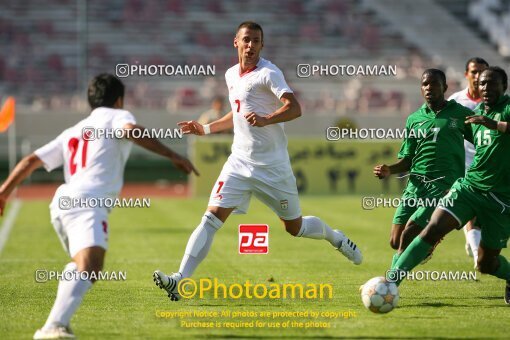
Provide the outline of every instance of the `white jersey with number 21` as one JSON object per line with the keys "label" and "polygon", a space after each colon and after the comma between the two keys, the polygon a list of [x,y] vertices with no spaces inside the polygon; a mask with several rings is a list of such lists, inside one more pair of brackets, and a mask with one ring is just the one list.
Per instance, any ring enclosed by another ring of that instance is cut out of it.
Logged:
{"label": "white jersey with number 21", "polygon": [[72,127],[65,130],[55,139],[34,152],[42,161],[48,172],[62,165],[65,181],[56,192],[51,205],[52,214],[58,210],[58,201],[61,196],[78,197],[93,197],[114,198],[118,196],[123,184],[124,167],[133,144],[128,139],[108,138],[103,135],[100,139],[84,138],[83,134],[88,128],[109,130],[120,129],[129,123],[136,124],[136,120],[130,112],[119,109],[101,107],[93,110],[89,116]]}

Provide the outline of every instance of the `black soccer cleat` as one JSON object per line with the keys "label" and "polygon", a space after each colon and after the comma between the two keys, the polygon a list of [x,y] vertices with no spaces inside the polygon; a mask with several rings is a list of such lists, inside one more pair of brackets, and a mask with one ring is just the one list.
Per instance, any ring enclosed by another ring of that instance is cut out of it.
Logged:
{"label": "black soccer cleat", "polygon": [[171,301],[179,301],[181,296],[178,291],[178,284],[182,277],[181,273],[173,273],[172,275],[168,276],[162,272],[157,269],[153,274],[153,280],[160,289],[164,289],[167,293]]}

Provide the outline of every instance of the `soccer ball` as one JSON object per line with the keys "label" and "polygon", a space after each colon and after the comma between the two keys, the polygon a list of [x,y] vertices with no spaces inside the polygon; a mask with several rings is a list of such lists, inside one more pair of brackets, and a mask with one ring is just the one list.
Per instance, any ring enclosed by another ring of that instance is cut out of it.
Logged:
{"label": "soccer ball", "polygon": [[361,294],[362,301],[365,307],[375,313],[388,313],[398,305],[399,297],[398,289],[395,283],[389,282],[383,277],[375,277],[366,282],[362,287]]}

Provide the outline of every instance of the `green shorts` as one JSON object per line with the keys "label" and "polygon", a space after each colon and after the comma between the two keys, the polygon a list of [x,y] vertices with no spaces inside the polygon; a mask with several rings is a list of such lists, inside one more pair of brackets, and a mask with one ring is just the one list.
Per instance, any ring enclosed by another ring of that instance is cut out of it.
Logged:
{"label": "green shorts", "polygon": [[415,175],[411,175],[401,198],[401,202],[394,215],[393,224],[400,224],[405,225],[410,219],[423,228],[425,228],[432,214],[436,207],[436,204],[429,204],[433,202],[438,202],[445,194],[447,190],[444,185],[438,185],[434,182],[424,180],[424,178]]}
{"label": "green shorts", "polygon": [[508,240],[510,236],[510,206],[507,199],[504,201],[491,192],[486,192],[479,190],[464,182],[463,177],[455,182],[449,192],[444,198],[443,203],[438,207],[448,212],[459,222],[459,229],[475,216],[477,217],[477,221],[481,228],[481,239],[484,246],[490,249],[497,249],[506,248]]}

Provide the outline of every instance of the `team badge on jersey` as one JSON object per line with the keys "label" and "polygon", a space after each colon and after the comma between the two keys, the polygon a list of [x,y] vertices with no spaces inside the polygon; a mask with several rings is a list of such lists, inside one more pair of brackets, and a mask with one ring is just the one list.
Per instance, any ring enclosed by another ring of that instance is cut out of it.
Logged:
{"label": "team badge on jersey", "polygon": [[260,224],[240,224],[239,227],[239,254],[267,254],[268,252],[269,226]]}
{"label": "team badge on jersey", "polygon": [[247,83],[246,86],[245,91],[247,92],[251,91],[253,87],[253,83],[251,81]]}
{"label": "team badge on jersey", "polygon": [[449,118],[450,121],[449,122],[448,126],[450,129],[454,129],[458,128],[458,119],[454,118]]}
{"label": "team badge on jersey", "polygon": [[288,200],[281,200],[280,203],[281,207],[283,210],[287,210],[288,208]]}

